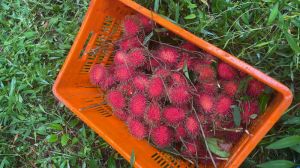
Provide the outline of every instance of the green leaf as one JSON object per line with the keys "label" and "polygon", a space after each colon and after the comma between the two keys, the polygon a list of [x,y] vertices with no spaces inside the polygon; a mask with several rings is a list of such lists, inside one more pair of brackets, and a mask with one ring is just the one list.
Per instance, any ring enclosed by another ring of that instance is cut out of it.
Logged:
{"label": "green leaf", "polygon": [[283,138],[271,144],[266,147],[268,149],[281,149],[289,147],[300,144],[300,136],[296,135],[292,136],[291,136]]}
{"label": "green leaf", "polygon": [[24,35],[26,38],[30,38],[36,36],[36,32],[32,31],[28,32],[25,32]]}
{"label": "green leaf", "polygon": [[187,64],[187,60],[185,60],[183,70],[184,74],[186,77],[187,78],[190,80],[190,78]]}
{"label": "green leaf", "polygon": [[108,166],[108,168],[116,168],[116,165],[115,158],[114,158],[111,156],[110,156],[107,162]]}
{"label": "green leaf", "polygon": [[46,138],[46,140],[50,143],[52,143],[57,142],[58,138],[58,135],[54,134],[50,134],[52,135],[48,135]]}
{"label": "green leaf", "polygon": [[236,127],[239,127],[241,123],[241,113],[240,115],[241,111],[240,107],[239,107],[235,105],[231,106],[231,107],[233,110],[233,117],[234,123]]}
{"label": "green leaf", "polygon": [[70,138],[69,134],[63,134],[61,138],[61,145],[63,146],[67,145],[68,142]]}
{"label": "green leaf", "polygon": [[300,153],[300,145],[297,145],[290,147],[291,149],[299,153]]}
{"label": "green leaf", "polygon": [[148,35],[146,36],[143,42],[143,45],[146,45],[151,38],[152,38],[154,34],[153,31]]}
{"label": "green leaf", "polygon": [[300,123],[300,117],[291,117],[293,118],[289,119],[282,124],[293,125],[296,124],[294,125],[299,125]]}
{"label": "green leaf", "polygon": [[218,146],[218,142],[222,140],[215,138],[208,138],[206,139],[207,141],[209,150],[213,153],[221,157],[225,158],[229,157],[230,154],[228,152],[221,150],[222,149]]}
{"label": "green leaf", "polygon": [[197,7],[197,5],[195,4],[190,3],[187,7],[190,9],[198,8]]}
{"label": "green leaf", "polygon": [[154,11],[157,12],[158,12],[160,1],[161,0],[155,0],[154,5]]}
{"label": "green leaf", "polygon": [[207,1],[208,0],[198,0],[207,6],[208,8],[209,6],[209,5]]}
{"label": "green leaf", "polygon": [[195,14],[191,14],[186,16],[183,18],[187,20],[195,19],[196,17],[196,15]]}
{"label": "green leaf", "polygon": [[132,151],[130,161],[130,168],[133,168],[134,167],[135,159],[135,154],[133,149]]}
{"label": "green leaf", "polygon": [[12,96],[14,92],[16,84],[16,79],[14,76],[11,81],[10,87],[9,96]]}
{"label": "green leaf", "polygon": [[286,31],[288,30],[283,30],[283,32],[287,41],[288,41],[288,43],[292,49],[293,51],[294,49],[294,52],[299,54],[300,52],[300,48],[298,44],[297,46],[297,42],[295,42],[300,40],[296,40]]}
{"label": "green leaf", "polygon": [[51,123],[53,124],[50,124],[49,128],[56,130],[61,131],[63,130],[63,126],[62,128],[61,124],[55,123]]}
{"label": "green leaf", "polygon": [[75,137],[72,139],[71,145],[72,144],[73,145],[78,143],[79,141],[79,139]]}
{"label": "green leaf", "polygon": [[270,97],[270,95],[266,94],[262,94],[259,98],[259,105],[260,113],[263,113],[267,107]]}
{"label": "green leaf", "polygon": [[270,25],[272,22],[273,24],[273,22],[276,18],[278,14],[279,10],[278,9],[279,3],[276,3],[272,9],[271,8],[271,12],[268,19],[267,24],[268,25]]}
{"label": "green leaf", "polygon": [[290,168],[295,166],[296,165],[292,162],[287,160],[274,160],[267,162],[257,165],[257,167],[264,168]]}

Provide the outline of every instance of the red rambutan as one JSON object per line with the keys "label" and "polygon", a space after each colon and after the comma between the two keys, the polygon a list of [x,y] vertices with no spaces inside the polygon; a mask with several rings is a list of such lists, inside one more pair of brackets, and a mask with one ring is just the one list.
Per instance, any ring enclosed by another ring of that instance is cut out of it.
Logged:
{"label": "red rambutan", "polygon": [[170,146],[172,142],[174,132],[173,134],[172,129],[164,125],[160,125],[152,130],[151,134],[151,138],[154,144],[158,146],[156,147],[163,148]]}
{"label": "red rambutan", "polygon": [[188,140],[186,141],[185,141],[183,145],[182,154],[187,157],[196,157],[200,155],[199,152],[199,145],[201,145],[194,140]]}
{"label": "red rambutan", "polygon": [[99,84],[100,88],[106,91],[109,89],[111,89],[111,88],[116,82],[113,76],[108,76],[104,81]]}
{"label": "red rambutan", "polygon": [[176,69],[183,69],[185,65],[186,64],[189,70],[190,66],[191,67],[193,59],[192,61],[192,59],[188,53],[184,52],[180,54],[182,55],[181,56],[176,66]]}
{"label": "red rambutan", "polygon": [[223,62],[220,62],[217,67],[217,69],[219,77],[225,80],[232,80],[236,77],[237,73],[237,72],[234,68],[227,64]]}
{"label": "red rambutan", "polygon": [[184,85],[177,85],[179,86],[174,86],[168,89],[168,92],[169,98],[172,104],[177,105],[182,105],[188,103],[190,98],[190,95],[188,87]]}
{"label": "red rambutan", "polygon": [[198,47],[193,44],[189,42],[186,42],[184,43],[179,47],[189,51],[197,51],[200,49]]}
{"label": "red rambutan", "polygon": [[147,76],[143,74],[138,74],[140,75],[135,76],[132,81],[135,88],[140,91],[145,92],[147,87],[148,87],[149,80],[148,80]]}
{"label": "red rambutan", "polygon": [[139,120],[130,118],[129,120],[128,118],[127,125],[128,123],[129,132],[135,137],[140,140],[141,139],[145,138],[148,134],[148,130],[146,126]]}
{"label": "red rambutan", "polygon": [[203,93],[199,94],[196,98],[196,101],[195,102],[197,106],[204,110],[204,112],[209,113],[211,113],[214,109],[215,100],[213,96],[209,94],[205,93]]}
{"label": "red rambutan", "polygon": [[171,86],[176,85],[186,85],[187,83],[185,77],[180,73],[175,72],[171,74],[170,77],[170,82],[169,82]]}
{"label": "red rambutan", "polygon": [[215,71],[212,66],[208,65],[204,65],[199,63],[199,64],[195,66],[194,70],[198,73],[198,81],[202,82],[203,81],[208,81],[215,80],[216,75]]}
{"label": "red rambutan", "polygon": [[171,73],[170,70],[163,68],[157,68],[154,73],[154,75],[159,77],[164,78],[168,77]]}
{"label": "red rambutan", "polygon": [[134,50],[133,48],[129,54],[128,59],[130,66],[134,67],[134,68],[143,66],[143,63],[144,65],[146,59],[145,56],[145,50],[141,48],[135,48]]}
{"label": "red rambutan", "polygon": [[154,102],[152,102],[148,107],[146,113],[144,117],[147,124],[148,123],[150,125],[157,125],[161,120],[161,108],[159,104],[160,103]]}
{"label": "red rambutan", "polygon": [[128,112],[127,114],[124,110],[120,109],[113,109],[113,111],[112,111],[114,115],[118,118],[123,121],[126,121],[127,120],[129,115],[128,116]]}
{"label": "red rambutan", "polygon": [[128,38],[126,37],[120,41],[118,43],[119,48],[124,51],[127,51],[133,48],[136,48],[141,47],[142,41],[139,37],[135,36],[133,37]]}
{"label": "red rambutan", "polygon": [[127,57],[126,52],[122,51],[117,51],[114,57],[114,61],[115,65],[118,65],[116,66],[126,64],[128,63],[128,55]]}
{"label": "red rambutan", "polygon": [[118,85],[118,90],[120,90],[124,95],[129,96],[133,95],[134,91],[135,91],[133,85],[131,83],[123,82],[122,84]]}
{"label": "red rambutan", "polygon": [[187,136],[187,133],[185,128],[183,124],[181,124],[175,128],[175,140],[178,141],[179,141]]}
{"label": "red rambutan", "polygon": [[250,96],[254,97],[258,97],[264,90],[265,89],[265,85],[262,83],[254,79],[251,79],[248,84],[247,90],[247,94]]}
{"label": "red rambutan", "polygon": [[167,124],[172,125],[178,125],[180,121],[182,121],[185,117],[185,112],[182,108],[173,106],[168,106],[163,109],[163,117]]}
{"label": "red rambutan", "polygon": [[148,18],[140,14],[137,15],[138,19],[142,25],[144,29],[145,33],[151,32],[153,28],[153,23],[154,25],[153,21],[152,21]]}
{"label": "red rambutan", "polygon": [[141,26],[139,22],[138,21],[138,17],[134,15],[128,15],[124,18],[123,22],[124,32],[126,36],[133,36],[140,32]]}
{"label": "red rambutan", "polygon": [[148,90],[148,94],[150,98],[161,98],[163,96],[164,92],[164,87],[163,80],[159,77],[155,77],[151,79],[149,83]]}
{"label": "red rambutan", "polygon": [[205,64],[211,64],[211,63],[216,61],[218,59],[212,55],[208,53],[203,52],[202,55],[203,56],[201,60],[202,63]]}
{"label": "red rambutan", "polygon": [[185,121],[185,126],[188,133],[190,135],[193,137],[197,137],[195,136],[199,135],[200,132],[200,128],[199,124],[200,124],[196,117],[193,115],[191,115],[187,117]]}
{"label": "red rambutan", "polygon": [[125,99],[121,91],[116,90],[112,90],[108,92],[106,96],[106,100],[109,105],[116,109],[121,109],[125,107],[126,105]]}
{"label": "red rambutan", "polygon": [[156,54],[157,54],[157,55],[163,63],[168,64],[166,65],[171,65],[171,66],[177,63],[179,56],[179,54],[175,48],[169,47],[163,46],[165,47],[162,47],[158,50]]}
{"label": "red rambutan", "polygon": [[94,85],[98,85],[105,80],[107,75],[107,71],[105,67],[103,65],[99,64],[95,64],[95,66],[94,64],[90,70],[90,74],[89,72],[90,78],[90,82]]}
{"label": "red rambutan", "polygon": [[117,81],[123,82],[129,80],[133,75],[133,70],[129,67],[125,65],[119,65],[121,66],[116,66],[114,70],[114,76]]}
{"label": "red rambutan", "polygon": [[250,119],[250,116],[253,114],[257,114],[259,112],[259,108],[258,103],[257,101],[246,101],[242,103],[241,106],[241,107],[243,111],[242,115],[242,119],[243,123],[249,123]]}
{"label": "red rambutan", "polygon": [[147,101],[146,97],[142,94],[138,93],[138,94],[132,96],[129,102],[129,112],[135,117],[141,117],[143,116],[147,106]]}
{"label": "red rambutan", "polygon": [[223,93],[227,94],[227,95],[232,97],[237,93],[238,89],[238,87],[239,87],[237,82],[235,81],[223,81],[221,84],[223,88]]}
{"label": "red rambutan", "polygon": [[248,74],[242,71],[239,71],[239,76],[242,78],[246,77],[247,75]]}
{"label": "red rambutan", "polygon": [[216,107],[215,109],[217,114],[222,115],[220,116],[224,116],[227,115],[230,111],[231,105],[233,104],[233,100],[228,96],[222,95],[217,99],[216,103]]}
{"label": "red rambutan", "polygon": [[212,81],[208,81],[200,82],[198,86],[197,87],[200,92],[204,92],[211,95],[215,95],[217,93],[218,89],[218,84],[216,80],[210,80]]}

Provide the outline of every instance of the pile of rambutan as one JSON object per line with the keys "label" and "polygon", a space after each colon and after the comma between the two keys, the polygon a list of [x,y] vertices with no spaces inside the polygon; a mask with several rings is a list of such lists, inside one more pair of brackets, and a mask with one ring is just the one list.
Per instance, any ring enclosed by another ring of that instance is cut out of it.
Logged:
{"label": "pile of rambutan", "polygon": [[[131,15],[125,17],[123,21],[123,34],[121,38],[116,44],[116,49],[114,55],[114,62],[109,68],[101,64],[93,65],[90,71],[90,82],[106,92],[106,103],[110,105],[115,116],[126,123],[131,134],[139,140],[145,139],[158,148],[162,150],[166,149],[176,151],[181,157],[199,161],[209,159],[209,148],[204,142],[209,138],[218,139],[220,143],[218,148],[228,153],[232,145],[238,140],[255,117],[260,112],[259,97],[265,93],[265,85],[242,72],[238,71],[232,66],[203,51],[191,43],[182,41],[175,45],[168,44],[155,40],[145,40],[149,33],[157,27],[151,20],[141,15]],[[219,158],[218,153],[211,151],[214,158]]]}

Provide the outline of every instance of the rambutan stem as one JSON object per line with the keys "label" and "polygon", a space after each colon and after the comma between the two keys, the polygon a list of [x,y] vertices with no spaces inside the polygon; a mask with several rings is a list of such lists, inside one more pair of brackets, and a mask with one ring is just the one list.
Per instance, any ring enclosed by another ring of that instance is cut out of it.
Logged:
{"label": "rambutan stem", "polygon": [[239,133],[240,132],[244,132],[244,129],[242,128],[224,128],[220,127],[216,130],[220,130],[230,132],[234,132]]}
{"label": "rambutan stem", "polygon": [[206,138],[206,135],[205,135],[203,127],[199,118],[194,107],[193,102],[192,103],[192,110],[193,110],[196,117],[199,123],[200,128],[203,139],[204,137],[204,142],[208,153],[209,153],[210,158],[214,167],[215,168],[217,168],[216,162],[215,161],[209,148],[208,145]]}

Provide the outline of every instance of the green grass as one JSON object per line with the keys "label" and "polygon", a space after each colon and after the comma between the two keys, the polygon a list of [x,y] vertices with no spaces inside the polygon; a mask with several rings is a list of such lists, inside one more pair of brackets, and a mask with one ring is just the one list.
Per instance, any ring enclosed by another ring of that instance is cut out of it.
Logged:
{"label": "green grass", "polygon": [[[37,2],[33,0],[5,0],[0,2],[0,156],[0,167],[128,167],[127,163],[108,145],[90,129],[79,120],[61,104],[57,102],[51,92],[51,87],[60,68],[72,44],[88,5],[88,0],[66,0],[62,1],[54,0],[50,2],[43,0]],[[300,134],[300,108],[298,102],[300,102],[300,53],[299,48],[300,30],[300,1],[253,0],[235,1],[215,0],[205,5],[206,0],[183,0],[179,2],[172,0],[160,0],[146,1],[139,0],[143,5],[156,10],[161,14],[190,31],[244,60],[290,87],[295,96],[293,105],[246,160],[245,167],[253,167],[257,164],[272,160],[288,160],[300,164],[300,154],[288,147],[277,150],[265,148],[270,144],[282,138]]]}

